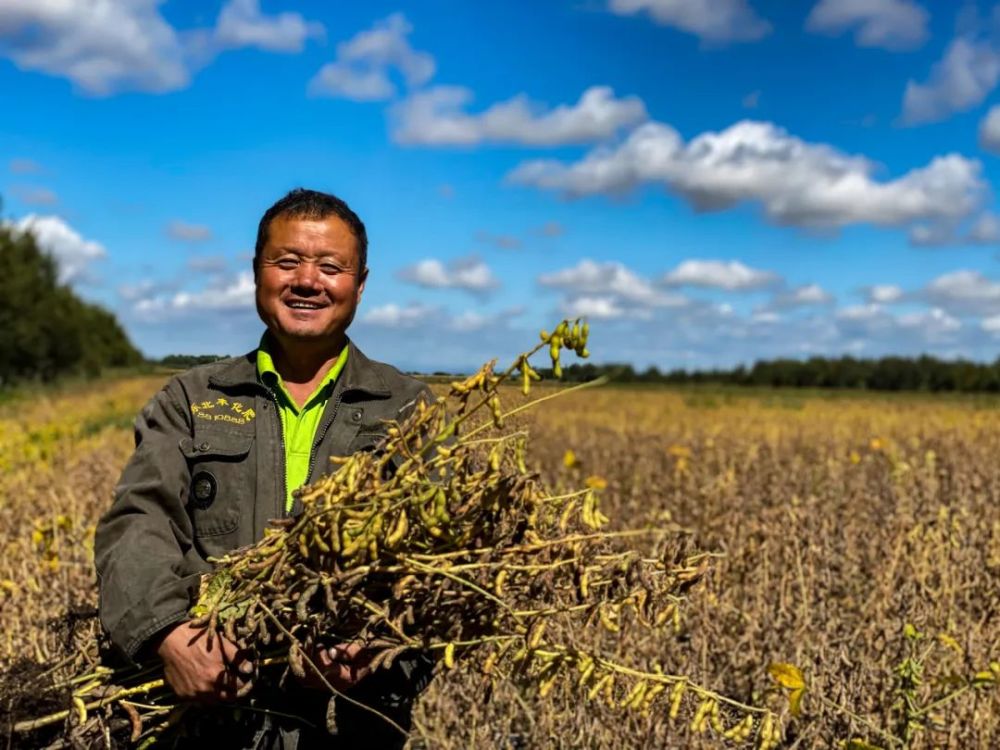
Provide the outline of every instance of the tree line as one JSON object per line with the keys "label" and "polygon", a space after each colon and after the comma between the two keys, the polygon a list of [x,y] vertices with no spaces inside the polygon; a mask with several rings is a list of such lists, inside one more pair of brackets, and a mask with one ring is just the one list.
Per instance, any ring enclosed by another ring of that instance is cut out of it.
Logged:
{"label": "tree line", "polygon": [[759,361],[748,367],[743,365],[729,369],[690,370],[676,369],[664,372],[653,366],[640,372],[628,364],[610,364],[574,363],[563,368],[563,381],[580,383],[606,374],[619,383],[705,384],[748,386],[840,389],[844,388],[886,391],[971,392],[1000,392],[1000,357],[994,363],[981,363],[965,360],[945,360],[927,355],[917,357],[890,356],[868,359],[845,356],[837,358],[814,357],[806,360],[782,359]]}
{"label": "tree line", "polygon": [[60,283],[56,261],[39,247],[31,232],[22,232],[0,223],[0,388],[21,381],[49,381],[65,375],[97,376],[104,368],[131,366],[143,363],[144,357],[133,345],[113,314],[101,306],[81,300],[68,285]]}

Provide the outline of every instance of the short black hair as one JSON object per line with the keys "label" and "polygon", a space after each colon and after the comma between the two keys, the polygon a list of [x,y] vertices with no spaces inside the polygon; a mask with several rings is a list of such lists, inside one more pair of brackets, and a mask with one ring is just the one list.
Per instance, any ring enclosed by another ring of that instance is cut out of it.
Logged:
{"label": "short black hair", "polygon": [[268,240],[270,224],[273,220],[281,216],[314,220],[320,220],[333,216],[340,218],[348,227],[356,239],[359,264],[358,274],[364,274],[367,267],[367,237],[365,225],[353,210],[341,199],[331,194],[302,188],[295,188],[271,206],[262,216],[258,228],[253,264],[256,271],[262,251]]}

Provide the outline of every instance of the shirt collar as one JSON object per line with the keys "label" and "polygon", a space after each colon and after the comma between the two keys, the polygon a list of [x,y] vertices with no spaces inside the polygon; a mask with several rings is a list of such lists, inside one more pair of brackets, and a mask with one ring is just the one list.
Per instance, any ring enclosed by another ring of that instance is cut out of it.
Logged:
{"label": "shirt collar", "polygon": [[[297,413],[301,410],[288,392],[280,375],[276,369],[270,350],[270,340],[266,331],[262,337],[256,355],[256,367],[258,378],[262,383],[281,395],[288,406]],[[318,398],[325,398],[329,396],[327,389],[331,389],[346,364],[349,348],[346,344],[333,365],[301,408],[305,409],[310,407]]]}

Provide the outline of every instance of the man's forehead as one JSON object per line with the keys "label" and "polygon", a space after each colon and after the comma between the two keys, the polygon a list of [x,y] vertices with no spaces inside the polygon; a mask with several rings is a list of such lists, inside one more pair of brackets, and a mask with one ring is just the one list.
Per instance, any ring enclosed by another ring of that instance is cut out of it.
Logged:
{"label": "man's forehead", "polygon": [[274,219],[269,228],[268,237],[264,250],[272,253],[281,252],[305,253],[316,256],[343,256],[348,253],[353,253],[357,248],[357,239],[347,224],[334,215],[322,218],[290,217],[281,216]]}

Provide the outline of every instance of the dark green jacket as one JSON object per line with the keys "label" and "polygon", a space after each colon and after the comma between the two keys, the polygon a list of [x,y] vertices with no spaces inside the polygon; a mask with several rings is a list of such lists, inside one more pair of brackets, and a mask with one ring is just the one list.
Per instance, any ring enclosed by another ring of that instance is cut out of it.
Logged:
{"label": "dark green jacket", "polygon": [[[255,351],[247,355],[193,368],[175,377],[143,408],[135,423],[136,448],[116,488],[113,506],[97,525],[95,559],[99,584],[101,622],[114,645],[132,661],[155,634],[186,618],[202,574],[210,569],[208,558],[259,540],[269,520],[284,516],[284,451],[280,419],[272,392],[258,381]],[[430,393],[425,385],[390,366],[370,360],[350,342],[349,356],[324,412],[313,445],[309,482],[330,471],[330,458],[372,448],[384,433],[386,420],[400,419],[418,398]]]}

